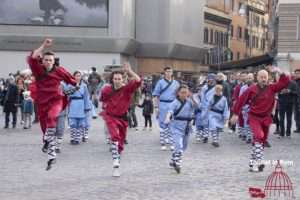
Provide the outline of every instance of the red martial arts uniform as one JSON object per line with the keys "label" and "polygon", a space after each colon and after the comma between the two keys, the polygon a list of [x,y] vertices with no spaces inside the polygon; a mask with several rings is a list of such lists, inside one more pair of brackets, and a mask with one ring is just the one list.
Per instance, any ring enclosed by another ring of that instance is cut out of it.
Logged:
{"label": "red martial arts uniform", "polygon": [[36,79],[36,96],[35,100],[38,107],[38,115],[41,128],[44,135],[47,128],[55,128],[58,115],[63,109],[63,102],[64,95],[61,89],[61,80],[69,84],[76,85],[76,82],[73,76],[62,67],[55,67],[49,72],[47,72],[45,67],[40,63],[39,59],[35,59],[30,55],[27,60],[30,67],[33,75]]}
{"label": "red martial arts uniform", "polygon": [[254,138],[254,142],[265,143],[268,137],[268,133],[272,120],[271,114],[274,106],[275,98],[275,94],[279,92],[283,89],[287,87],[289,83],[289,77],[282,74],[278,82],[273,84],[268,85],[265,89],[259,89],[257,84],[251,86],[241,95],[234,108],[234,114],[239,115],[243,106],[248,102],[250,106],[249,117],[249,125],[253,133]]}
{"label": "red martial arts uniform", "polygon": [[102,101],[105,106],[104,110],[101,115],[105,121],[112,140],[114,142],[118,142],[118,150],[120,154],[123,150],[123,146],[126,138],[126,133],[128,125],[127,118],[127,114],[131,100],[131,97],[135,90],[140,87],[142,81],[138,81],[132,80],[126,85],[117,90],[113,89],[112,85],[108,85],[103,88],[101,94],[100,101]]}
{"label": "red martial arts uniform", "polygon": [[[234,88],[233,97],[232,112],[235,108],[234,107],[236,106],[236,102],[238,101],[240,93],[240,90],[242,86],[242,83],[240,83]],[[242,113],[241,112],[238,116],[238,120],[239,120],[238,124],[240,127],[244,127],[244,121]]]}

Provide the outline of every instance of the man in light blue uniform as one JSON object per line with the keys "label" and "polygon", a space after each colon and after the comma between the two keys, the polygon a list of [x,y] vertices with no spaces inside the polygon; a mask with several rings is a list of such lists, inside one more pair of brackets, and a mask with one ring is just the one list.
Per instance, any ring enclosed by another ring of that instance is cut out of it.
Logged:
{"label": "man in light blue uniform", "polygon": [[166,144],[170,143],[171,144],[170,149],[172,150],[174,149],[172,136],[170,131],[169,126],[164,123],[168,109],[169,105],[173,102],[176,97],[176,92],[180,85],[178,81],[174,80],[173,79],[172,74],[173,76],[173,70],[169,67],[165,67],[164,70],[164,78],[159,80],[156,85],[152,94],[154,98],[154,104],[155,112],[158,118],[160,129],[160,142],[162,151],[167,149]]}
{"label": "man in light blue uniform", "polygon": [[215,95],[210,99],[209,104],[208,120],[209,122],[209,132],[210,132],[213,139],[212,145],[215,147],[219,147],[219,135],[225,124],[227,125],[229,120],[230,112],[228,105],[228,102],[226,97],[222,95],[223,87],[222,85],[216,85],[215,88]]}
{"label": "man in light blue uniform", "polygon": [[203,143],[207,143],[208,140],[209,130],[208,113],[210,98],[211,100],[215,93],[215,79],[216,75],[211,73],[207,75],[207,84],[204,85],[201,91],[201,117],[197,119],[197,123],[199,123],[203,129]]}
{"label": "man in light blue uniform", "polygon": [[[68,115],[71,134],[71,144],[75,145],[79,144],[81,139],[84,135],[86,112],[90,111],[92,109],[91,108],[88,89],[86,84],[81,81],[81,73],[77,71],[74,74],[75,78],[78,83],[80,83],[79,88],[77,91],[69,96],[70,104],[69,103]],[[70,85],[69,85],[66,87],[74,87]]]}
{"label": "man in light blue uniform", "polygon": [[170,126],[171,132],[174,140],[175,148],[171,159],[170,166],[174,168],[178,174],[180,172],[183,152],[187,149],[188,141],[189,136],[192,131],[191,123],[196,106],[196,102],[193,99],[193,97],[189,98],[190,92],[187,85],[181,85],[178,90],[178,97],[170,104],[167,115],[166,114],[165,124],[169,124],[172,115],[172,120]]}
{"label": "man in light blue uniform", "polygon": [[[250,107],[249,103],[248,103],[244,105],[242,109],[243,121],[243,127],[242,131],[243,131],[242,135],[245,137],[247,145],[248,143],[249,145],[252,141],[252,132],[249,125],[248,120],[248,113],[250,109]],[[243,85],[240,90],[239,96],[241,96],[254,82],[254,75],[253,73],[249,73],[247,76],[247,79],[246,84]]]}

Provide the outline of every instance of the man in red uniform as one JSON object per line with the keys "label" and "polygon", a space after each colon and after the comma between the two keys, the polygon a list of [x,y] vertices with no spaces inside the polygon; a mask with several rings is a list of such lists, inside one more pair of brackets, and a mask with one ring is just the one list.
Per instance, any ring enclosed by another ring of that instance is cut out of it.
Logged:
{"label": "man in red uniform", "polygon": [[118,169],[120,165],[120,155],[124,148],[124,142],[126,137],[126,133],[128,125],[127,118],[127,112],[131,101],[131,97],[135,90],[139,88],[141,84],[141,80],[139,76],[133,71],[128,63],[125,63],[123,67],[124,71],[128,74],[131,79],[127,84],[124,85],[123,72],[117,71],[112,72],[110,83],[112,83],[103,87],[101,94],[100,101],[102,101],[104,106],[104,110],[101,114],[107,126],[110,135],[111,141],[111,148],[113,160],[113,176],[120,176]]}
{"label": "man in red uniform", "polygon": [[[242,87],[246,84],[247,77],[247,73],[245,72],[241,72],[239,78],[240,82],[238,83],[234,89],[232,100],[233,102],[232,106],[233,104],[232,110],[240,95],[240,91]],[[239,138],[246,139],[246,137],[242,134],[245,133],[244,126],[244,121],[242,113],[240,113],[238,120],[238,128]]]}
{"label": "man in red uniform", "polygon": [[[283,89],[288,86],[289,82],[289,77],[282,73],[278,82],[273,84],[268,84],[268,73],[265,69],[258,72],[257,77],[258,83],[251,86],[240,96],[233,110],[234,114],[231,119],[231,123],[236,123],[238,119],[238,116],[241,112],[242,107],[249,102],[250,107],[249,116],[249,125],[253,133],[253,144],[249,166],[250,166],[250,171],[254,172],[263,171],[264,165],[262,162],[263,160],[263,154],[264,144],[267,140],[269,128],[272,122],[271,112],[274,106],[275,98],[275,94],[279,92]],[[281,72],[277,67],[274,71]]]}
{"label": "man in red uniform", "polygon": [[48,47],[52,46],[52,39],[45,39],[41,46],[35,50],[30,55],[27,60],[30,67],[33,75],[36,79],[36,98],[35,100],[37,104],[38,110],[38,114],[41,128],[43,133],[43,137],[44,145],[43,150],[47,151],[48,157],[47,167],[46,170],[51,169],[51,165],[55,163],[56,159],[55,146],[55,140],[56,126],[57,118],[59,114],[63,109],[63,100],[64,96],[60,86],[62,80],[69,84],[76,85],[76,82],[73,76],[62,67],[55,66],[55,56],[53,52],[49,52],[43,53],[44,49]]}

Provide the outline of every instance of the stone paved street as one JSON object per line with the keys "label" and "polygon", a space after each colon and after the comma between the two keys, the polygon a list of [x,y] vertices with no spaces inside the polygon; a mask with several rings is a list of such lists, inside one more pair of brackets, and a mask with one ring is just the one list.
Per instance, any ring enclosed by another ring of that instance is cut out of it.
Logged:
{"label": "stone paved street", "polygon": [[[90,133],[89,143],[76,146],[69,145],[69,130],[67,130],[62,152],[58,157],[58,161],[51,171],[45,171],[47,155],[41,152],[41,136],[39,126],[35,124],[31,130],[23,130],[19,124],[18,129],[0,130],[0,200],[110,200],[133,200],[137,199],[150,200],[193,200],[220,200],[242,200],[250,199],[248,188],[252,186],[263,188],[267,177],[274,171],[274,167],[267,166],[263,173],[248,173],[249,145],[244,144],[235,134],[223,133],[221,140],[221,147],[217,149],[209,144],[200,144],[196,142],[193,135],[190,139],[190,145],[184,156],[182,173],[178,175],[168,167],[170,156],[170,151],[162,152],[159,145],[159,136],[157,127],[151,132],[130,130],[128,137],[129,142],[122,157],[121,168],[122,174],[120,178],[112,178],[112,159],[104,139],[102,119],[98,118],[92,122],[93,126]],[[291,140],[287,139],[280,140],[270,133],[270,140],[272,148],[266,149],[265,158],[271,160],[281,159],[294,162],[292,166],[284,166],[284,170],[289,176],[293,182],[296,199],[300,199],[300,134],[294,134]],[[140,118],[140,124],[144,120]]]}

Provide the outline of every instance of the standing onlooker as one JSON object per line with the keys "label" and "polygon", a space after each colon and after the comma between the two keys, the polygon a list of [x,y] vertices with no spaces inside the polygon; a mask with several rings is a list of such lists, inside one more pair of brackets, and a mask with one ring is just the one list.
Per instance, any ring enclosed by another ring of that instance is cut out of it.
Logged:
{"label": "standing onlooker", "polygon": [[34,114],[35,114],[34,118],[33,123],[37,123],[39,122],[38,115],[38,110],[36,101],[37,95],[36,97],[37,90],[36,81],[34,76],[31,76],[31,82],[28,87],[28,89],[31,93],[31,96],[33,100],[34,106]]}
{"label": "standing onlooker", "polygon": [[20,110],[21,114],[21,122],[20,122],[22,126],[24,123],[24,115],[22,107],[23,102],[24,98],[23,93],[25,91],[24,82],[24,78],[22,76],[18,76],[16,79],[16,83],[18,90],[18,96],[17,105]]}
{"label": "standing onlooker", "polygon": [[131,103],[129,108],[128,119],[129,127],[131,128],[135,128],[136,131],[138,131],[138,123],[135,111],[136,105],[138,105],[139,104],[140,94],[141,93],[139,87],[133,94],[131,99]]}
{"label": "standing onlooker", "polygon": [[96,91],[98,86],[101,81],[101,77],[97,72],[95,67],[92,67],[92,72],[89,76],[88,81],[88,87],[90,95],[90,97],[92,100],[92,101],[96,108],[98,108],[98,100],[96,95]]}
{"label": "standing onlooker", "polygon": [[30,95],[30,91],[24,91],[23,93],[24,99],[22,103],[22,112],[24,115],[24,124],[23,128],[26,129],[31,128],[32,122],[32,118],[31,118],[33,111],[33,101]]}
{"label": "standing onlooker", "polygon": [[295,111],[294,109],[295,113],[294,118],[295,118],[296,126],[296,130],[293,132],[298,133],[300,133],[300,69],[296,69],[295,72],[294,77],[295,75],[295,80],[297,87],[297,94],[295,98]]}
{"label": "standing onlooker", "polygon": [[[281,91],[278,95],[279,111],[280,130],[280,134],[279,138],[286,136],[289,137],[291,136],[292,119],[292,115],[294,106],[294,100],[296,96],[296,84],[295,82],[291,80],[288,85],[288,87],[282,90]],[[285,116],[286,118],[287,125],[285,127]]]}
{"label": "standing onlooker", "polygon": [[18,95],[18,89],[13,78],[9,78],[8,81],[8,85],[6,94],[4,98],[4,104],[5,122],[5,127],[3,128],[9,128],[9,117],[12,112],[13,120],[12,124],[13,128],[16,128],[17,118],[17,113]]}
{"label": "standing onlooker", "polygon": [[145,98],[141,106],[140,104],[139,107],[143,108],[143,114],[145,121],[144,131],[145,130],[146,130],[148,126],[148,122],[149,124],[149,129],[151,132],[152,128],[152,116],[154,108],[153,109],[153,104],[151,96],[152,95],[146,94]]}

